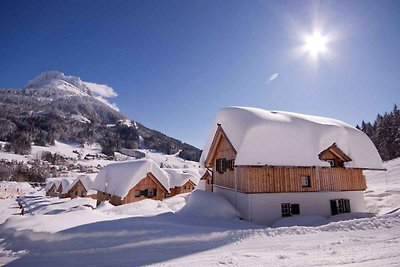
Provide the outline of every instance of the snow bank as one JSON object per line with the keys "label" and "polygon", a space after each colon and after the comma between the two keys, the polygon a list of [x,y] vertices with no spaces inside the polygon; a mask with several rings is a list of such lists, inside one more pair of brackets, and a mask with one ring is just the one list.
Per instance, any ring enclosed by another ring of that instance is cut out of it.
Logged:
{"label": "snow bank", "polygon": [[371,218],[375,216],[375,214],[366,212],[357,212],[353,213],[347,213],[335,215],[329,218],[329,221],[334,222],[341,221],[345,221],[357,219],[367,218]]}
{"label": "snow bank", "polygon": [[330,223],[329,222],[329,220],[320,216],[315,215],[303,216],[299,215],[299,216],[286,217],[279,220],[275,222],[275,223],[271,226],[275,228],[278,227],[282,227],[301,226],[318,226],[326,224]]}
{"label": "snow bank", "polygon": [[183,216],[192,217],[198,217],[218,219],[227,219],[236,218],[241,215],[239,215],[234,207],[224,198],[214,193],[200,190],[196,190],[191,193],[188,201],[186,205],[176,213]]}
{"label": "snow bank", "polygon": [[287,112],[262,110],[262,109],[243,107],[229,107],[220,110],[216,117],[213,129],[204,147],[200,162],[204,164],[217,128],[217,124],[220,124],[237,152],[235,164],[240,165],[262,165],[285,166],[329,166],[328,162],[320,161],[317,155],[334,143],[347,155],[353,160],[346,163],[346,167],[379,169],[383,168],[381,159],[373,143],[364,133],[341,121],[333,119]]}
{"label": "snow bank", "polygon": [[158,166],[153,160],[145,159],[132,161],[112,164],[105,166],[97,175],[93,184],[92,189],[121,197],[125,197],[131,189],[151,172],[168,191],[170,187],[169,182],[169,175]]}
{"label": "snow bank", "polygon": [[171,211],[165,202],[149,199],[145,199],[140,201],[127,204],[118,206],[114,206],[105,201],[100,207],[96,208],[96,210],[108,214],[117,215],[140,216],[152,216],[157,215],[162,213],[171,212]]}

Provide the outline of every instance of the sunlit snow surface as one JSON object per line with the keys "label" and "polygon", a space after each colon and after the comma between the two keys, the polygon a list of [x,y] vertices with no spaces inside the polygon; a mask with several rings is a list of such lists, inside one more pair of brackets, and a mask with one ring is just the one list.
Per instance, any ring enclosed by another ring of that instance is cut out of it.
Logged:
{"label": "sunlit snow surface", "polygon": [[331,218],[333,221],[346,219],[346,221],[324,222],[318,218],[301,218],[322,225],[311,227],[296,226],[292,227],[267,228],[236,219],[229,204],[211,193],[203,192],[180,195],[161,201],[148,200],[117,207],[104,203],[94,210],[95,200],[79,198],[73,200],[45,197],[43,191],[27,190],[32,192],[20,198],[26,209],[26,215],[20,216],[15,198],[0,200],[0,232],[0,263],[10,266],[63,266],[79,264],[91,266],[131,266],[146,265],[169,266],[207,266],[230,265],[275,266],[325,266],[350,264],[366,266],[396,266],[400,261],[400,213],[395,211],[400,206],[398,198],[400,159],[383,164],[390,171],[387,180],[385,172],[367,172],[368,189],[366,199],[369,210],[382,214],[375,217],[356,219],[352,218],[370,216],[372,214],[357,214]]}

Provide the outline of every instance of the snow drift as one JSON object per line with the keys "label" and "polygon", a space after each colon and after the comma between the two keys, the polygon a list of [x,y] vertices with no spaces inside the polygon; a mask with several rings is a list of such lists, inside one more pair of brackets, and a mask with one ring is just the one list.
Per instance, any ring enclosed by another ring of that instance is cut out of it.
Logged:
{"label": "snow drift", "polygon": [[192,217],[197,217],[219,219],[231,219],[240,216],[234,207],[224,198],[214,193],[201,190],[196,190],[191,193],[188,201],[186,205],[176,213],[183,216]]}

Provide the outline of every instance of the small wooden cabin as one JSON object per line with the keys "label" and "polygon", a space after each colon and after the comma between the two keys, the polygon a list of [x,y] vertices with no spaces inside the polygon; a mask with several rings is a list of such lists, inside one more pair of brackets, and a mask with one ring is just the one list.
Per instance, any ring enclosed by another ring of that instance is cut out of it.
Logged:
{"label": "small wooden cabin", "polygon": [[82,175],[78,177],[74,180],[74,181],[70,186],[68,190],[68,194],[71,198],[84,197],[89,197],[95,199],[96,199],[97,192],[91,189],[93,182],[94,178],[91,177],[87,175]]}
{"label": "small wooden cabin", "polygon": [[280,218],[299,214],[304,215],[319,215],[328,217],[339,213],[365,211],[363,192],[366,188],[366,181],[362,170],[371,169],[383,169],[380,157],[372,143],[366,135],[347,124],[333,119],[283,112],[274,112],[251,108],[232,107],[223,109],[217,114],[216,125],[212,137],[207,142],[200,161],[207,168],[212,170],[210,179],[205,173],[204,179],[212,182],[207,191],[213,191],[224,196],[241,214],[243,218],[256,223],[269,225]]}
{"label": "small wooden cabin", "polygon": [[54,197],[59,196],[60,186],[60,182],[58,181],[53,181],[55,182],[51,182],[51,185],[49,189],[46,194],[48,196]]}
{"label": "small wooden cabin", "polygon": [[188,193],[194,190],[200,178],[200,175],[198,171],[190,171],[183,169],[169,169],[167,168],[162,170],[166,171],[169,175],[170,193],[169,192],[168,197],[173,196],[184,193]]}
{"label": "small wooden cabin", "polygon": [[196,184],[190,180],[187,180],[183,185],[171,187],[170,190],[171,192],[169,196],[174,196],[179,194],[192,192],[195,188],[196,186]]}
{"label": "small wooden cabin", "polygon": [[145,159],[113,164],[108,165],[101,170],[94,181],[93,189],[97,190],[97,204],[108,199],[111,204],[116,205],[126,204],[146,199],[162,200],[170,193],[169,188],[169,177],[167,173],[161,170],[152,160]]}

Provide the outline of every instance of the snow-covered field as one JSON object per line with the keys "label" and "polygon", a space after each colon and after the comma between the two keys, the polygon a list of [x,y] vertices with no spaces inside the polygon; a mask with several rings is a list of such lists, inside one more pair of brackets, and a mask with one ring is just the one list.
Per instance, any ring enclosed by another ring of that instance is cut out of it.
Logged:
{"label": "snow-covered field", "polygon": [[[72,266],[76,265],[99,266],[132,266],[145,265],[168,266],[206,266],[233,265],[272,266],[330,266],[334,265],[367,266],[395,266],[400,264],[400,212],[396,211],[400,204],[398,192],[400,183],[400,159],[384,163],[389,170],[387,180],[385,173],[367,172],[368,189],[365,194],[369,210],[379,213],[380,216],[335,222],[339,217],[317,223],[323,225],[311,227],[295,226],[291,227],[268,228],[235,219],[235,213],[228,203],[214,194],[196,191],[191,194],[179,195],[163,201],[148,200],[117,207],[105,203],[93,210],[95,204],[94,200],[82,198],[72,200],[45,197],[42,191],[32,191],[19,199],[26,208],[24,217],[19,215],[18,203],[15,198],[0,200],[0,231],[0,263],[10,266]],[[314,222],[319,218],[313,218]]]}

